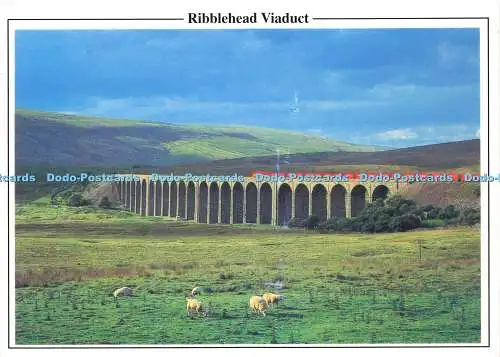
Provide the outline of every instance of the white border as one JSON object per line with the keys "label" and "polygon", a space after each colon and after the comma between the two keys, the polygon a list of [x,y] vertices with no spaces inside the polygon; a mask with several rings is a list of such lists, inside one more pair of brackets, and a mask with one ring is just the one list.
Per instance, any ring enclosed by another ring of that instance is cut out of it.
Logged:
{"label": "white border", "polygon": [[[499,25],[497,8],[492,6],[493,1],[483,3],[473,2],[467,5],[457,2],[450,3],[450,7],[438,6],[436,2],[426,2],[420,1],[420,5],[406,4],[398,6],[391,2],[385,7],[379,3],[371,2],[361,5],[354,3],[347,9],[332,9],[325,11],[317,3],[305,4],[301,6],[287,5],[285,11],[303,13],[308,12],[310,16],[353,17],[374,17],[489,16],[490,36],[490,104],[489,139],[485,141],[486,135],[486,116],[488,112],[487,94],[486,51],[485,27],[481,25],[480,51],[481,57],[481,171],[487,173],[486,160],[489,160],[491,174],[500,172],[499,156],[500,148],[498,137],[500,130],[498,101]],[[147,28],[195,28],[199,29],[220,28],[228,29],[245,28],[297,28],[297,26],[255,25],[191,25],[181,21],[109,21],[103,26],[104,21],[20,21],[10,22],[11,30],[22,28],[40,29],[85,28],[103,29],[110,28],[120,29]],[[413,20],[331,20],[315,21],[299,28],[362,28],[361,22],[371,28],[414,28],[477,27],[478,20]],[[482,327],[488,322],[487,309],[487,239],[487,189],[491,194],[490,199],[491,217],[498,217],[498,209],[493,205],[500,197],[500,185],[492,185],[482,184],[482,206],[481,273],[482,287],[481,315]],[[498,303],[500,294],[498,281],[494,274],[499,272],[498,261],[493,253],[500,251],[500,244],[497,239],[500,223],[493,218],[490,228],[491,269],[493,278],[491,282],[491,344],[498,352],[499,334],[498,322],[500,318]],[[115,3],[107,7],[100,2],[97,7],[106,9],[99,15],[94,14],[90,5],[77,4],[58,18],[96,17],[158,17],[159,11],[145,6],[128,12]],[[229,12],[240,14],[264,11],[284,12],[283,8],[276,7],[272,8],[267,4],[253,9],[248,5],[232,6],[230,11],[228,5],[221,6],[213,2],[189,7],[185,3],[182,11],[176,10],[165,12],[165,17],[184,17],[188,11]],[[441,354],[449,350],[440,348],[410,349],[384,348],[380,347],[373,349],[327,349],[326,353],[344,354],[357,353],[379,353],[384,356],[406,354],[410,352],[421,353]],[[11,38],[10,65],[10,130],[9,134],[11,150],[9,150],[10,172],[14,172],[14,110],[15,106],[14,93],[14,42]],[[10,6],[10,17],[25,18],[53,17],[54,8],[47,7],[47,2],[35,2],[27,8]],[[9,254],[11,262],[11,318],[14,314],[14,253],[14,186],[11,184],[10,203],[10,250]],[[109,350],[36,350],[36,354],[61,353],[65,354],[109,353]],[[453,348],[454,355],[484,355],[493,349],[479,348]],[[202,349],[206,346],[197,346],[197,352],[220,355],[221,349]],[[27,355],[35,352],[29,350],[8,350],[9,354]],[[7,195],[6,185],[0,185],[0,200],[6,201]],[[192,353],[189,349],[169,349],[168,353],[183,354]],[[0,172],[6,172],[6,164],[5,155],[0,155]],[[140,350],[141,353],[166,353],[161,348],[152,350]],[[14,324],[11,320],[11,345],[14,346]],[[240,349],[227,349],[223,351],[241,353],[246,350]],[[482,330],[482,344],[486,341],[488,331]],[[0,138],[5,137],[5,126],[0,126]],[[0,206],[0,216],[6,217],[5,207]],[[264,353],[263,349],[250,349],[250,353]],[[121,349],[120,353],[135,353],[138,351]],[[2,57],[2,68],[6,68],[5,56]],[[7,286],[6,275],[2,273],[2,280]],[[321,349],[315,348],[310,351],[316,354]],[[491,156],[487,157],[488,141]],[[411,345],[436,347],[440,345]],[[227,345],[241,347],[254,345]],[[1,341],[2,351],[6,346]],[[285,354],[294,350],[283,350]],[[8,35],[3,32],[3,40]],[[6,79],[2,70],[2,79]],[[5,108],[4,99],[1,104]]]}

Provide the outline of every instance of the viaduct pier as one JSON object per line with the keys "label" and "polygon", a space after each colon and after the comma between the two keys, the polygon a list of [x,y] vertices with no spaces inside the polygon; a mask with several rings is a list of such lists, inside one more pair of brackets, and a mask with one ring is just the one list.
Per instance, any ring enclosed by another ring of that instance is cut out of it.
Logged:
{"label": "viaduct pier", "polygon": [[112,184],[119,194],[119,198],[128,210],[146,216],[169,216],[200,223],[221,224],[253,223],[258,224],[285,225],[292,218],[306,218],[310,215],[316,215],[322,220],[334,217],[356,217],[369,201],[371,202],[380,197],[384,198],[396,193],[401,189],[401,183],[388,182],[383,184],[379,183],[353,181],[345,182],[260,182],[254,177],[244,177],[244,182],[171,181],[155,181],[148,175],[135,175],[139,181],[119,181]]}

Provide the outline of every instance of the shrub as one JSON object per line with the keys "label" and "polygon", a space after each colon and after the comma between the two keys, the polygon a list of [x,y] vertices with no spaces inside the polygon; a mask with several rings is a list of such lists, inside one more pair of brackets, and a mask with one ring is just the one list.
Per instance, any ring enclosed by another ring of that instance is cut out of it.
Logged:
{"label": "shrub", "polygon": [[111,203],[108,197],[106,196],[104,196],[100,201],[99,206],[100,208],[104,208],[106,209],[111,208]]}
{"label": "shrub", "polygon": [[90,201],[83,198],[82,194],[78,193],[73,193],[69,198],[67,204],[74,207],[86,206],[90,204]]}
{"label": "shrub", "polygon": [[426,205],[417,207],[415,211],[413,213],[419,216],[422,220],[429,219],[434,219],[438,218],[441,212],[441,208],[438,206],[431,204]]}
{"label": "shrub", "polygon": [[320,218],[314,215],[310,215],[305,221],[305,225],[307,229],[313,229],[317,228],[320,222]]}
{"label": "shrub", "polygon": [[395,195],[385,200],[386,213],[392,216],[401,216],[407,214],[412,213],[416,210],[417,206],[415,201],[411,200],[412,199],[405,198],[399,195]]}
{"label": "shrub", "polygon": [[480,223],[481,220],[480,211],[476,209],[470,208],[468,208],[461,212],[460,217],[460,223],[466,225],[474,225]]}
{"label": "shrub", "polygon": [[460,213],[460,211],[453,205],[449,205],[445,207],[440,214],[439,218],[441,219],[448,220],[459,217]]}
{"label": "shrub", "polygon": [[374,233],[375,231],[375,223],[371,220],[364,222],[361,226],[360,231],[364,233]]}
{"label": "shrub", "polygon": [[304,219],[296,218],[292,218],[288,223],[288,227],[293,228],[304,228],[306,225],[306,223]]}
{"label": "shrub", "polygon": [[350,219],[343,217],[333,217],[323,222],[318,225],[318,229],[321,231],[344,232],[349,232],[353,230],[352,227],[352,222]]}
{"label": "shrub", "polygon": [[390,225],[391,217],[383,211],[377,218],[375,222],[374,231],[377,232],[390,232],[391,230]]}
{"label": "shrub", "polygon": [[390,223],[390,227],[392,231],[404,232],[410,230],[420,227],[422,222],[419,216],[412,214],[405,214],[405,215],[393,217]]}

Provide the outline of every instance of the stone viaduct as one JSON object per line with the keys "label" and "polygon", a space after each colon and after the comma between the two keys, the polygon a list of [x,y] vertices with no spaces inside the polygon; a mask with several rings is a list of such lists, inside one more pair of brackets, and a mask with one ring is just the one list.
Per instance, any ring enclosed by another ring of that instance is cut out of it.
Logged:
{"label": "stone viaduct", "polygon": [[213,224],[218,223],[226,224],[247,223],[285,225],[291,218],[305,218],[311,215],[317,215],[322,221],[332,217],[356,217],[365,206],[367,202],[371,202],[380,197],[385,197],[397,193],[401,187],[394,182],[378,183],[349,181],[345,182],[259,182],[253,177],[245,177],[243,182],[203,182],[187,181],[172,182],[152,181],[150,175],[135,175],[140,181],[118,181],[113,184],[119,193],[120,200],[130,211],[149,216],[170,216],[201,223]]}

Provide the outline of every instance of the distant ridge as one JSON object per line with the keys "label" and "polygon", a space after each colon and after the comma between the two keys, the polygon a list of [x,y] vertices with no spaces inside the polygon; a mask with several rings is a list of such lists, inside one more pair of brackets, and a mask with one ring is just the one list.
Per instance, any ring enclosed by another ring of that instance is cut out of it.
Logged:
{"label": "distant ridge", "polygon": [[[281,162],[281,170],[292,172],[304,171],[317,172],[326,172],[334,170],[348,170],[352,171],[369,170],[403,170],[407,169],[434,170],[449,170],[464,169],[479,170],[480,162],[480,139],[428,145],[374,152],[324,152],[288,155],[287,163]],[[269,156],[244,158],[228,160],[217,160],[207,164],[202,163],[195,165],[188,164],[171,166],[163,169],[179,173],[188,172],[199,174],[216,171],[222,174],[228,174],[236,172],[243,174],[251,174],[254,170],[275,171],[276,155]]]}
{"label": "distant ridge", "polygon": [[15,117],[16,143],[16,165],[23,165],[158,165],[162,166],[186,163],[200,163],[215,160],[274,155],[277,148],[289,154],[329,151],[355,152],[371,152],[383,150],[383,147],[359,145],[329,139],[313,135],[274,129],[240,126],[211,127],[207,125],[182,125],[121,119],[87,117],[68,114],[17,109]]}

